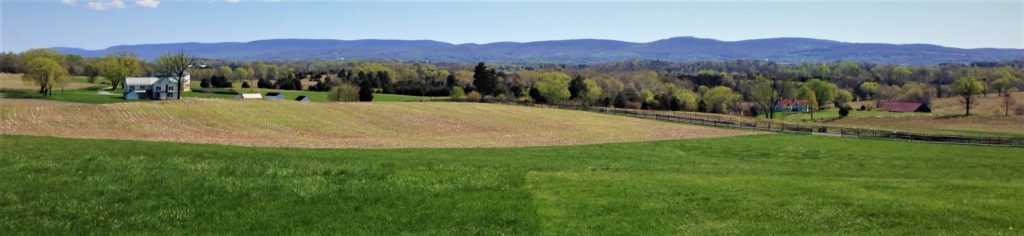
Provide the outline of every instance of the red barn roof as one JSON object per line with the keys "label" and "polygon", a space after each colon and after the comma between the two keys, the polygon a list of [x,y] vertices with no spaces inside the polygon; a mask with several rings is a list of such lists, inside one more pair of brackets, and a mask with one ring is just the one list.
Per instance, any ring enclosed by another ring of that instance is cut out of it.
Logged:
{"label": "red barn roof", "polygon": [[779,105],[786,108],[791,107],[795,105],[806,105],[806,100],[800,99],[782,99],[779,101]]}
{"label": "red barn roof", "polygon": [[882,110],[893,112],[916,112],[921,111],[922,103],[906,102],[887,102],[882,108]]}

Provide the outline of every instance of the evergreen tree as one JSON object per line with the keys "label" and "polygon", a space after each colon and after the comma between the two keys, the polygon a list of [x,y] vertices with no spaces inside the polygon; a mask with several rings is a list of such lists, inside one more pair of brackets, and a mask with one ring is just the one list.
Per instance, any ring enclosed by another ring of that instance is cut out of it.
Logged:
{"label": "evergreen tree", "polygon": [[495,70],[489,68],[481,61],[474,69],[474,79],[473,84],[477,91],[479,91],[483,96],[489,95],[493,95],[496,89],[497,85],[497,76]]}
{"label": "evergreen tree", "polygon": [[568,89],[570,93],[570,100],[574,100],[581,97],[583,93],[587,92],[587,86],[585,83],[585,79],[581,76],[578,75],[570,81]]}
{"label": "evergreen tree", "polygon": [[373,93],[372,82],[369,80],[363,80],[360,84],[359,96],[359,100],[361,101],[368,102],[373,100]]}

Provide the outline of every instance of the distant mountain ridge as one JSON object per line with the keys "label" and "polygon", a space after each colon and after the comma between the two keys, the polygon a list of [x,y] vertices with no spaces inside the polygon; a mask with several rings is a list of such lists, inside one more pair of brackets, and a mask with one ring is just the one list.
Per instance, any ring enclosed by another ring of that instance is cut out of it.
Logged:
{"label": "distant mountain ridge", "polygon": [[471,62],[479,61],[508,62],[592,63],[638,59],[673,61],[742,60],[768,60],[787,63],[832,61],[843,60],[895,64],[931,64],[1024,59],[1024,49],[997,49],[991,48],[965,49],[926,44],[849,43],[836,41],[806,38],[777,38],[729,41],[690,37],[677,37],[644,43],[637,43],[613,40],[591,39],[581,39],[526,42],[499,42],[483,44],[453,44],[430,40],[383,40],[277,39],[246,42],[204,43],[182,43],[121,45],[99,50],[59,47],[53,48],[61,52],[77,54],[87,57],[99,57],[115,51],[129,51],[148,61],[165,52],[185,50],[200,58],[232,60],[297,60],[342,59]]}

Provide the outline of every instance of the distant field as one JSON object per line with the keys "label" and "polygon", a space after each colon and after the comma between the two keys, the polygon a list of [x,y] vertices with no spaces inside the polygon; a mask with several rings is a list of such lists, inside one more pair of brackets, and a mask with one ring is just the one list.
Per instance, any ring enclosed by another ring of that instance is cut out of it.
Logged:
{"label": "distant field", "polygon": [[763,235],[1019,235],[1024,225],[1024,149],[933,144],[772,134],[721,138],[557,147],[453,149],[391,149],[387,150],[266,148],[131,141],[87,140],[0,135],[0,230],[9,234],[68,235],[91,234],[270,234],[413,235],[703,235],[724,234]]}
{"label": "distant field", "polygon": [[502,147],[585,144],[735,135],[749,133],[744,131],[685,125],[586,112],[477,103],[311,103],[271,101],[244,101],[221,99],[193,99],[182,101],[133,102],[96,105],[64,103],[24,99],[3,99],[0,109],[0,133],[110,139],[155,140],[197,143],[212,143],[259,146],[312,147],[361,147],[384,148],[407,147]]}
{"label": "distant field", "polygon": [[[847,117],[849,118],[864,117],[899,117],[922,116],[929,116],[929,113],[899,113],[874,110],[867,110],[863,111],[855,110],[851,110]],[[775,114],[775,120],[794,121],[794,122],[801,121],[812,121],[810,113],[794,112],[780,112]],[[825,120],[838,118],[839,114],[837,109],[827,109],[829,110],[818,111],[813,114],[813,120]]]}
{"label": "distant field", "polygon": [[[934,99],[932,103],[932,113],[884,113],[893,114],[893,116],[865,116],[861,117],[853,116],[849,118],[837,120],[831,123],[841,125],[863,127],[874,127],[888,129],[945,134],[964,135],[975,135],[1024,137],[1024,117],[1012,114],[1012,108],[1010,117],[1004,116],[1002,111],[996,114],[996,110],[1002,110],[1001,98],[993,94],[981,97],[979,106],[972,109],[972,116],[963,118],[964,109],[959,103],[959,98],[955,97]],[[1018,104],[1024,104],[1024,92],[1017,92],[1012,94]]]}
{"label": "distant field", "polygon": [[[39,87],[35,84],[23,82],[21,74],[16,74],[0,73],[0,90],[25,90],[38,91]],[[81,89],[96,86],[97,84],[89,84],[84,77],[73,77],[68,84],[64,85],[63,89],[68,90]]]}
{"label": "distant field", "polygon": [[[982,97],[978,106],[972,109],[972,117],[963,117],[964,110],[957,97],[933,99],[931,113],[903,113],[874,110],[863,111],[853,110],[848,117],[828,122],[820,122],[820,120],[831,120],[839,117],[837,109],[832,109],[814,112],[814,123],[810,118],[810,114],[786,112],[776,114],[776,120],[781,121],[828,125],[917,132],[938,134],[1024,137],[1024,117],[1011,114],[1008,118],[1001,113],[995,114],[996,109],[1002,111],[1001,98],[993,94],[986,97]],[[1017,92],[1013,94],[1017,104],[1024,104],[1024,92]],[[862,105],[874,106],[874,101],[853,102],[851,105],[858,108]]]}

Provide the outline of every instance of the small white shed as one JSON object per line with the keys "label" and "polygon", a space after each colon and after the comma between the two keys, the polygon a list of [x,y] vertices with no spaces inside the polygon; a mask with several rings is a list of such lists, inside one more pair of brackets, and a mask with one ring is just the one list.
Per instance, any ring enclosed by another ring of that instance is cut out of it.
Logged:
{"label": "small white shed", "polygon": [[239,94],[234,97],[237,99],[245,100],[252,99],[262,99],[262,98],[261,94],[257,93],[246,93],[242,94]]}

